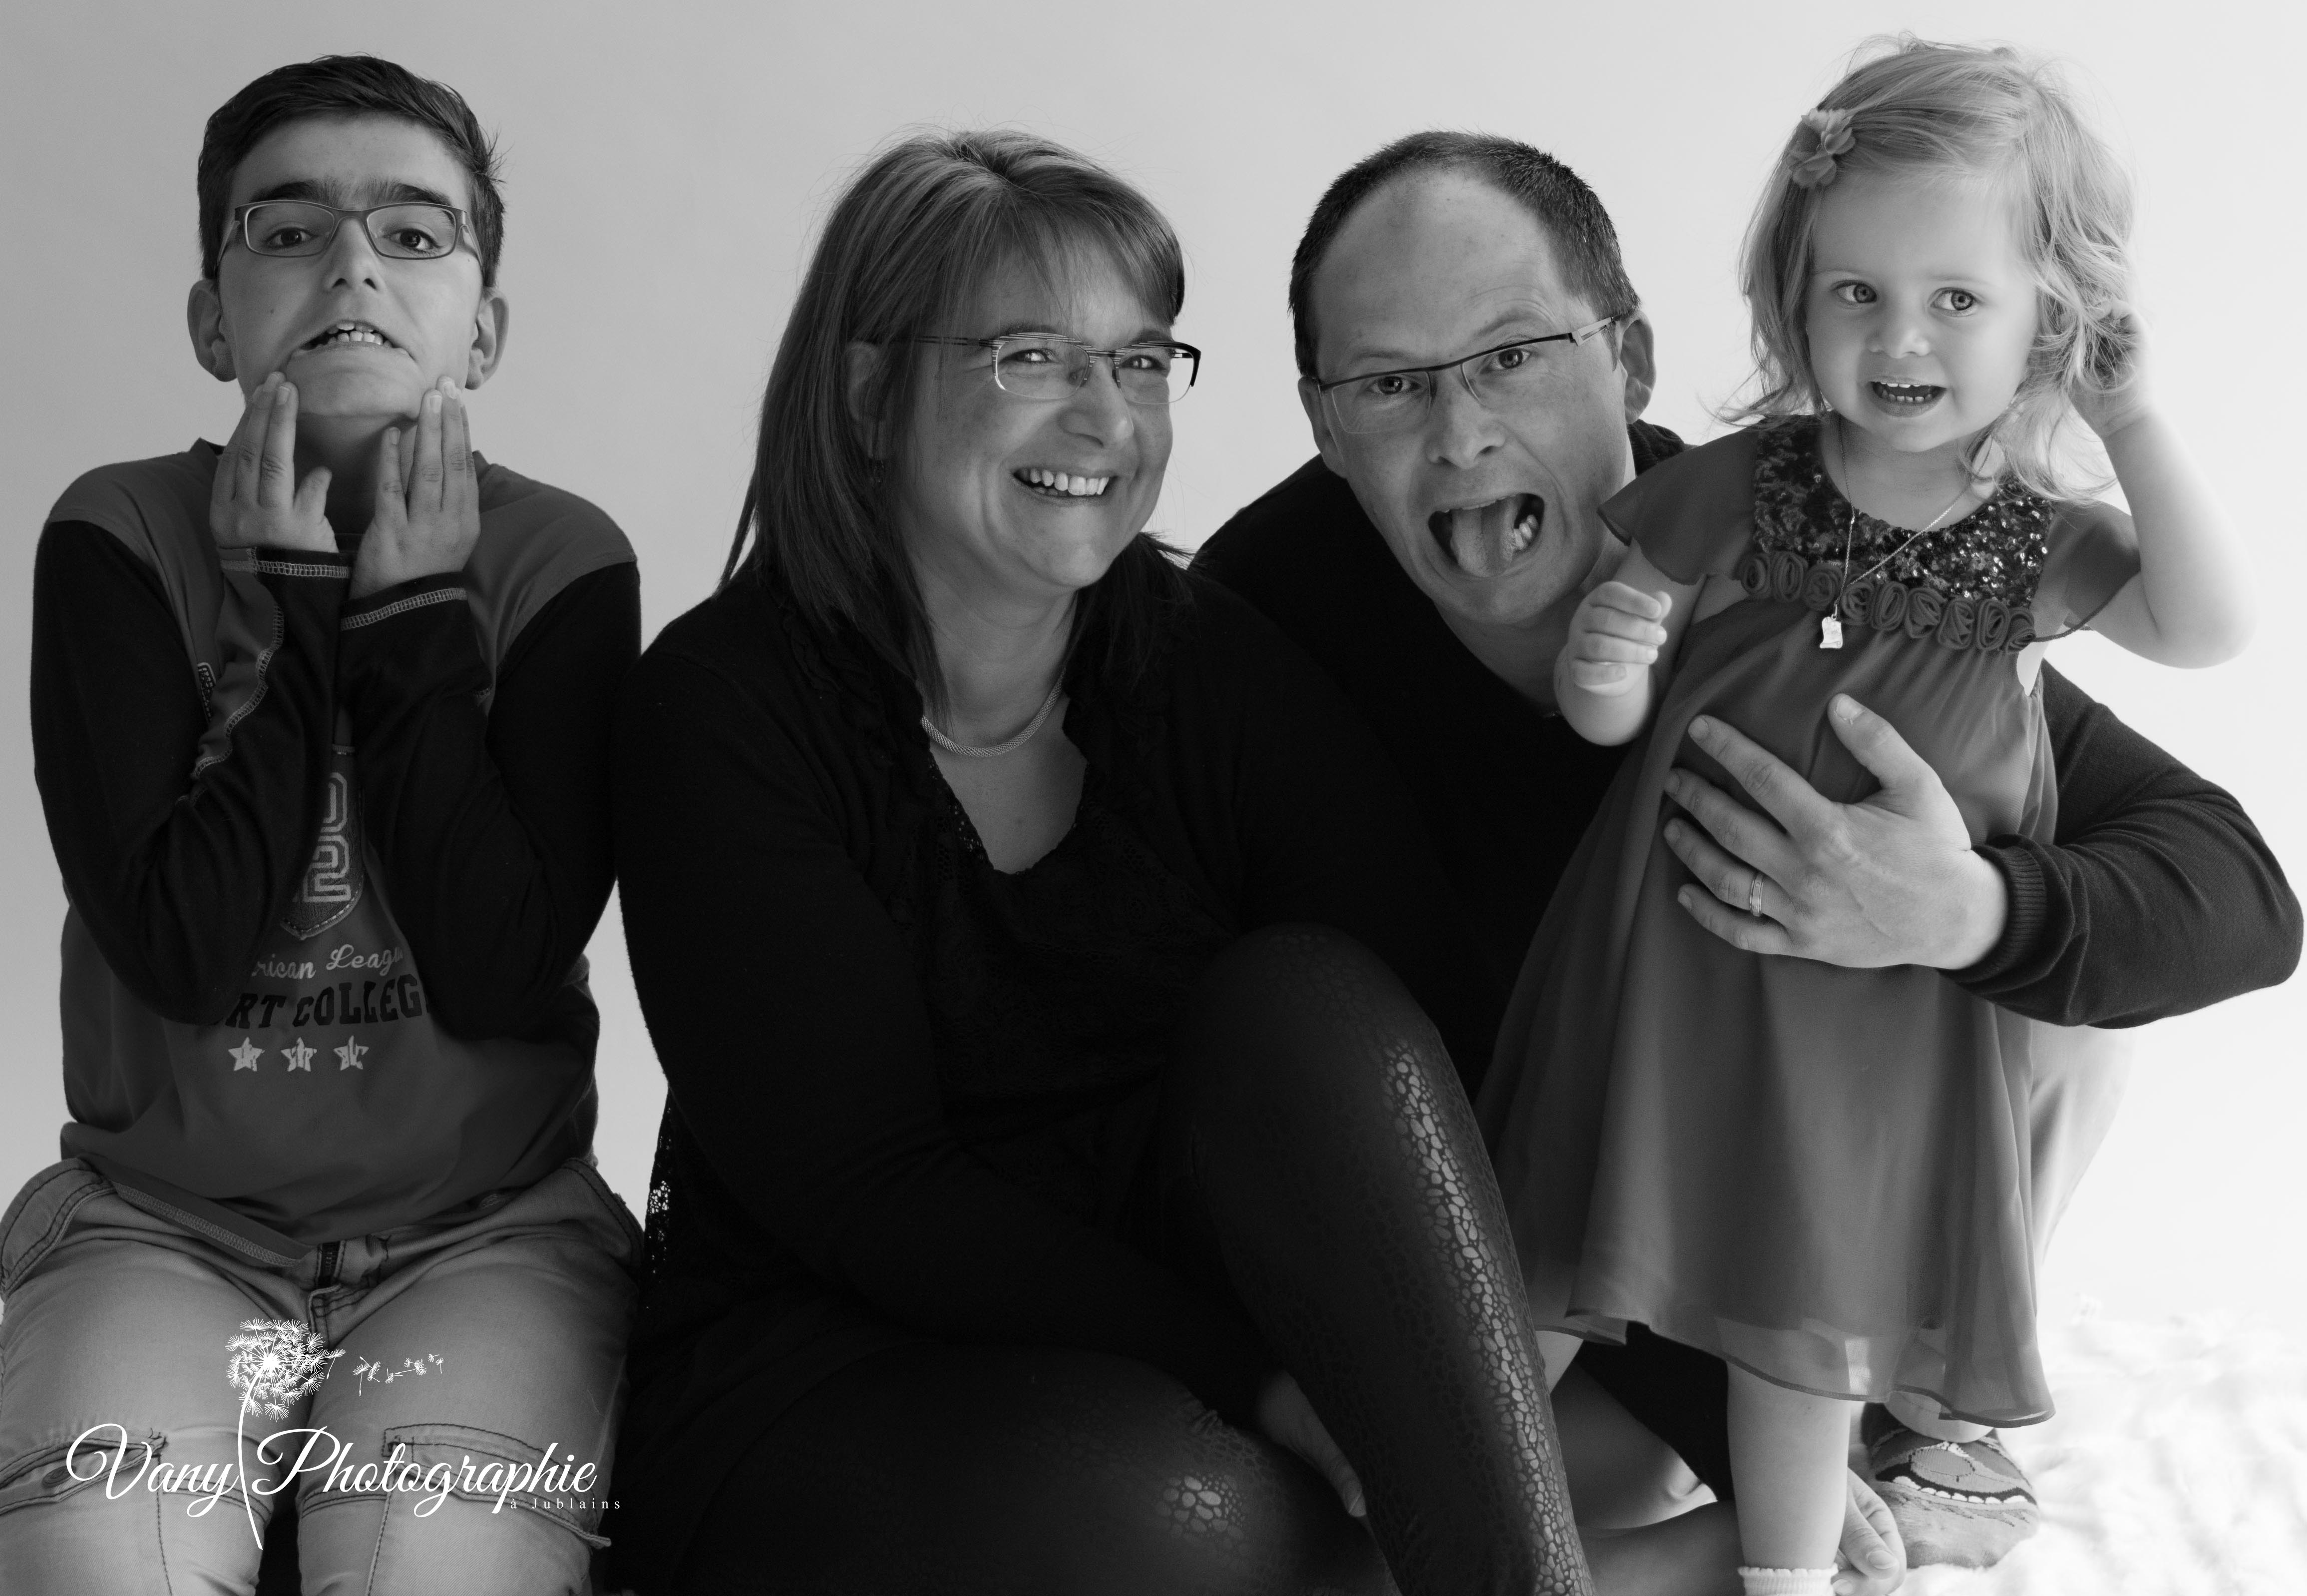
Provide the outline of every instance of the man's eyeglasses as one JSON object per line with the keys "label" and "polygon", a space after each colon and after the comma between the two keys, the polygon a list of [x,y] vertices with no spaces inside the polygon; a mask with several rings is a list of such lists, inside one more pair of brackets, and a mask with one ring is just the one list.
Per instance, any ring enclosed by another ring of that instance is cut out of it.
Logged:
{"label": "man's eyeglasses", "polygon": [[1349,434],[1373,434],[1402,431],[1423,424],[1444,374],[1454,371],[1474,399],[1494,412],[1510,411],[1543,397],[1552,374],[1543,347],[1561,343],[1581,346],[1631,316],[1625,311],[1564,332],[1509,342],[1452,361],[1315,382],[1316,390],[1328,399],[1335,423]]}
{"label": "man's eyeglasses", "polygon": [[1002,391],[1032,401],[1064,400],[1088,381],[1095,360],[1108,361],[1117,385],[1128,402],[1142,406],[1168,406],[1184,398],[1195,382],[1202,353],[1194,346],[1173,342],[1142,343],[1114,349],[1094,349],[1079,340],[1037,333],[980,339],[939,335],[916,335],[906,341],[982,348],[991,352],[993,380]]}
{"label": "man's eyeglasses", "polygon": [[250,253],[265,257],[301,257],[321,254],[331,245],[344,219],[360,220],[378,254],[398,259],[433,260],[452,254],[469,232],[465,211],[426,202],[401,202],[360,210],[347,210],[304,200],[268,200],[244,205],[232,211],[232,223]]}

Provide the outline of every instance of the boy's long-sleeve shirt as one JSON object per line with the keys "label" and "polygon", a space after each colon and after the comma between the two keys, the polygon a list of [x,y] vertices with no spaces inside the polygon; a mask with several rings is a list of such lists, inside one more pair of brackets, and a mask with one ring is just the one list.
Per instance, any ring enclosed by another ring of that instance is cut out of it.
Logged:
{"label": "boy's long-sleeve shirt", "polygon": [[104,468],[76,482],[52,512],[36,562],[32,717],[39,782],[68,898],[63,1003],[68,1109],[62,1144],[141,1196],[273,1255],[432,1215],[495,1188],[527,1184],[590,1144],[595,1014],[580,957],[612,880],[606,796],[611,705],[638,646],[638,590],[630,551],[613,526],[585,502],[484,463],[481,537],[465,570],[349,602],[350,559],[272,549],[216,551],[205,529],[213,450],[202,444],[185,454]]}

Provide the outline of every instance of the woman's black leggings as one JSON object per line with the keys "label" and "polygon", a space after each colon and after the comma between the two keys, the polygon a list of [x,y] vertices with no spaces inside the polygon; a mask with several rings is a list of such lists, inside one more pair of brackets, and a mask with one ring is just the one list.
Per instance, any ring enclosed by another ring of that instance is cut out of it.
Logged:
{"label": "woman's black leggings", "polygon": [[1406,1596],[1584,1592],[1589,1589],[1503,1208],[1466,1100],[1437,1033],[1390,970],[1352,940],[1316,926],[1257,931],[1230,948],[1199,984],[1173,1049],[1149,1177],[1171,1261],[1233,1294],[1306,1393],[1366,1488],[1368,1527],[1346,1515],[1328,1482],[1293,1454],[1214,1415],[1167,1374],[1123,1357],[1056,1348],[943,1346],[898,1349],[853,1364],[793,1406],[752,1446],[722,1488],[681,1567],[680,1589],[701,1592],[1051,1593],[1386,1592],[1391,1579]]}

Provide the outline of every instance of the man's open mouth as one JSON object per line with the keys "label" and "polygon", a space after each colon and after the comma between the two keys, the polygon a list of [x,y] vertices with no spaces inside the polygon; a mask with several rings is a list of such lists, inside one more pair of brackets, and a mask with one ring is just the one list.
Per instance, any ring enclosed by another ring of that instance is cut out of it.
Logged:
{"label": "man's open mouth", "polygon": [[1926,408],[1946,391],[1944,387],[1922,383],[1877,380],[1868,382],[1868,388],[1878,402],[1891,409],[1920,410]]}
{"label": "man's open mouth", "polygon": [[373,327],[364,322],[342,322],[324,330],[301,347],[304,350],[355,345],[365,345],[390,348],[397,347],[392,341]]}
{"label": "man's open mouth", "polygon": [[1461,571],[1485,579],[1498,575],[1532,546],[1544,525],[1548,504],[1538,494],[1512,493],[1479,504],[1462,505],[1436,512],[1428,518],[1429,529],[1436,541]]}

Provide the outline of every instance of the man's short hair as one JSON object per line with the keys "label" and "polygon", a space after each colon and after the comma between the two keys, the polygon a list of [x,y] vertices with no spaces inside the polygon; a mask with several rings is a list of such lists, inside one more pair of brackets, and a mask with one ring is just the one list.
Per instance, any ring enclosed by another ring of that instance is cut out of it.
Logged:
{"label": "man's short hair", "polygon": [[502,242],[503,206],[497,182],[495,148],[461,95],[445,84],[419,77],[394,63],[369,56],[328,56],[273,70],[245,86],[209,117],[200,154],[196,178],[202,276],[215,280],[222,251],[232,176],[238,165],[263,137],[283,124],[308,118],[382,115],[411,122],[435,133],[467,172],[471,192],[470,220],[485,285],[493,285]]}
{"label": "man's short hair", "polygon": [[1312,214],[1294,255],[1288,292],[1299,370],[1308,379],[1316,376],[1316,338],[1311,305],[1313,279],[1346,221],[1365,199],[1396,176],[1432,170],[1459,170],[1480,177],[1522,204],[1548,233],[1559,253],[1567,287],[1588,301],[1598,314],[1630,313],[1640,303],[1624,268],[1615,228],[1593,191],[1566,166],[1527,143],[1493,135],[1433,130],[1408,134],[1367,157],[1331,183]]}

